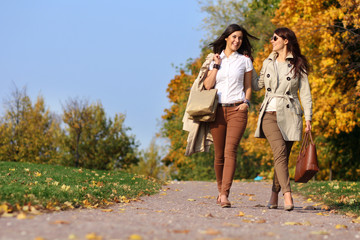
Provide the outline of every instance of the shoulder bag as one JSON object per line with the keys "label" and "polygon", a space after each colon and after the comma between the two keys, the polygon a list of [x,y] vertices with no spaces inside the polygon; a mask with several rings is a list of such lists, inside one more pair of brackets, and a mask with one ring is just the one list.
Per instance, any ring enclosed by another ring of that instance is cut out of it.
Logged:
{"label": "shoulder bag", "polygon": [[189,115],[189,118],[194,120],[197,121],[210,122],[215,120],[216,111],[218,102],[217,95],[217,89],[213,89],[207,90],[203,89],[205,90],[198,91],[194,91],[190,93],[188,104],[186,110],[186,111]]}

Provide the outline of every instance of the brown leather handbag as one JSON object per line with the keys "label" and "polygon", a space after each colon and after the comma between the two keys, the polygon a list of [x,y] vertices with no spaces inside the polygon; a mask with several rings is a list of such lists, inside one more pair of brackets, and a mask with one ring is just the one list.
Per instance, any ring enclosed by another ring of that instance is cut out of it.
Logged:
{"label": "brown leather handbag", "polygon": [[[305,132],[305,133],[301,149],[299,153],[299,155],[297,159],[295,177],[295,182],[298,182],[307,183],[319,170],[317,158],[316,147],[313,141],[312,136],[310,130],[309,132]],[[309,143],[309,139],[311,140]]]}

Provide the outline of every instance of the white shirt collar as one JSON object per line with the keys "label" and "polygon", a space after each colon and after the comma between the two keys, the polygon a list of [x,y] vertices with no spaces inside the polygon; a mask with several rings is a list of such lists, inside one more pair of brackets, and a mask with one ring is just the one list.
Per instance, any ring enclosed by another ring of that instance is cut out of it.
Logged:
{"label": "white shirt collar", "polygon": [[[229,58],[234,57],[238,57],[241,55],[236,51],[232,53],[229,57]],[[224,52],[224,50],[223,50],[220,55],[221,59],[227,58],[227,57]]]}

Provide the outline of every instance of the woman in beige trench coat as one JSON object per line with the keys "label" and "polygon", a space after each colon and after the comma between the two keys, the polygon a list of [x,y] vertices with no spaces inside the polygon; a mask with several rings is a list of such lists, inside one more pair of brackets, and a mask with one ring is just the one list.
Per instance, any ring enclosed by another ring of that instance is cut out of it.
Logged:
{"label": "woman in beige trench coat", "polygon": [[[252,81],[252,88],[257,91],[265,87],[266,93],[260,110],[255,137],[265,138],[269,141],[274,157],[274,176],[271,197],[267,208],[274,209],[278,207],[278,195],[281,190],[284,197],[284,210],[291,211],[294,207],[291,192],[288,165],[289,156],[293,142],[301,140],[303,123],[302,122],[302,116],[305,115],[306,127],[305,131],[311,131],[312,107],[312,102],[309,84],[307,76],[309,68],[306,58],[301,54],[298,42],[294,32],[287,28],[278,28],[275,31],[271,40],[273,47],[273,51],[263,63],[259,78]],[[302,110],[298,96],[298,90],[303,108]]]}

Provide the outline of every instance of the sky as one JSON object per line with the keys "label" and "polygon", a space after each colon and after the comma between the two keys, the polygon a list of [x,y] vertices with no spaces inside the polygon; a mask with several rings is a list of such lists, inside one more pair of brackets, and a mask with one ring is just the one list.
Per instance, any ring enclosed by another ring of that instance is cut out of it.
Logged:
{"label": "sky", "polygon": [[0,95],[1,99],[0,111],[3,116],[5,101],[16,87],[21,89],[25,86],[33,104],[39,95],[44,97],[46,106],[53,112],[62,114],[62,105],[71,98],[87,99],[91,102],[101,102],[109,118],[113,118],[117,112],[126,115],[125,126],[130,127],[129,135],[134,135],[140,145],[140,149],[147,149],[151,140],[160,129],[161,116],[170,105],[166,91],[167,85],[178,72],[175,67],[185,63],[190,58],[197,58],[200,54],[200,40],[206,35],[200,28],[204,17],[197,0],[137,0],[133,1],[113,0],[22,0],[10,1],[0,0]]}

